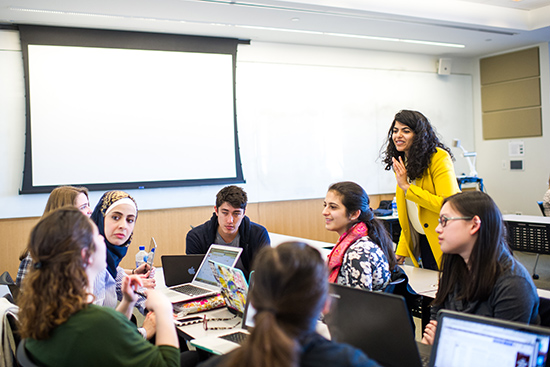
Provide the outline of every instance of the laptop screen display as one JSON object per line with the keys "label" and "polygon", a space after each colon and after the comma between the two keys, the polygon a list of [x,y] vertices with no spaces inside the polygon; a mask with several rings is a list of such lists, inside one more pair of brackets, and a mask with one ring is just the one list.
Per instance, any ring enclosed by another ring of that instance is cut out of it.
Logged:
{"label": "laptop screen display", "polygon": [[220,248],[211,246],[196,276],[195,280],[198,281],[215,286],[218,284],[212,272],[212,270],[209,264],[209,260],[211,260],[225,265],[232,266],[234,263],[236,258],[240,253],[236,247],[235,250],[229,249]]}
{"label": "laptop screen display", "polygon": [[440,319],[439,332],[436,348],[432,365],[436,367],[442,366],[501,367],[530,367],[545,366],[550,342],[550,336],[543,333],[538,334],[535,330],[523,329],[519,327],[510,327],[505,324],[501,325],[451,317],[444,317]]}

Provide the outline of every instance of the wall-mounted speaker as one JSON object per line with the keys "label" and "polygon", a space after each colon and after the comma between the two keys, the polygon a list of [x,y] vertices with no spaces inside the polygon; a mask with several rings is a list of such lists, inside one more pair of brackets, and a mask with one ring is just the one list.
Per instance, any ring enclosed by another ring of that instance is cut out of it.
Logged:
{"label": "wall-mounted speaker", "polygon": [[440,75],[450,75],[451,73],[452,60],[450,59],[446,59],[440,58],[437,64],[437,68],[439,76]]}

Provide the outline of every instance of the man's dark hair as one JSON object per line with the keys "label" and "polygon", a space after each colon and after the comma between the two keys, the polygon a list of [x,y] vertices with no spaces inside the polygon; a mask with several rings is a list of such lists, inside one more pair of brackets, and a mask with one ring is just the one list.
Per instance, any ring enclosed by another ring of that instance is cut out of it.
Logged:
{"label": "man's dark hair", "polygon": [[224,188],[217,193],[216,198],[216,207],[218,208],[226,202],[230,204],[232,207],[237,208],[246,209],[247,201],[247,195],[245,191],[241,188],[237,186],[231,185]]}

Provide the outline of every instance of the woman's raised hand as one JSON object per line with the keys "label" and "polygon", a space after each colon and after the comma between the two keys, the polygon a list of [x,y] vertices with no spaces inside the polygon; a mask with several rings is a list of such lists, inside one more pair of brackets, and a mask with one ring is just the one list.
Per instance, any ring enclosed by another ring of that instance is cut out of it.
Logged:
{"label": "woman's raised hand", "polygon": [[397,184],[406,194],[406,192],[410,186],[407,179],[407,171],[404,163],[401,156],[400,158],[399,156],[399,160],[392,158],[393,164],[393,169],[395,173],[397,182]]}

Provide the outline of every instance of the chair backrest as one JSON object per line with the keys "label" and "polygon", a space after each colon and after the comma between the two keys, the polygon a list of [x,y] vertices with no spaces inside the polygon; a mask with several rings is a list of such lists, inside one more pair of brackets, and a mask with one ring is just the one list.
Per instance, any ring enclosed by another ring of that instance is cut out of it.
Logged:
{"label": "chair backrest", "polygon": [[15,365],[16,361],[16,354],[17,342],[20,340],[17,332],[18,328],[17,315],[18,311],[18,307],[5,298],[0,296],[0,312],[1,316],[0,325],[0,365],[5,366]]}
{"label": "chair backrest", "polygon": [[537,205],[538,204],[541,211],[544,217],[545,216],[546,216],[543,203],[542,201],[537,201]]}
{"label": "chair backrest", "polygon": [[407,281],[407,279],[405,278],[399,278],[394,281],[391,281],[384,290],[385,293],[389,293],[393,294],[395,293],[395,289],[398,285],[403,283]]}
{"label": "chair backrest", "polygon": [[27,351],[25,347],[26,341],[26,339],[22,339],[19,343],[18,347],[17,348],[17,361],[21,367],[38,367],[38,365],[34,363]]}
{"label": "chair backrest", "polygon": [[539,314],[540,318],[541,326],[548,327],[550,327],[550,299],[541,297],[539,299]]}
{"label": "chair backrest", "polygon": [[412,311],[420,309],[421,303],[421,296],[415,292],[409,284],[408,277],[405,272],[400,266],[396,266],[396,269],[392,273],[391,277],[391,281],[387,287],[383,292],[399,295],[404,297],[412,319]]}

